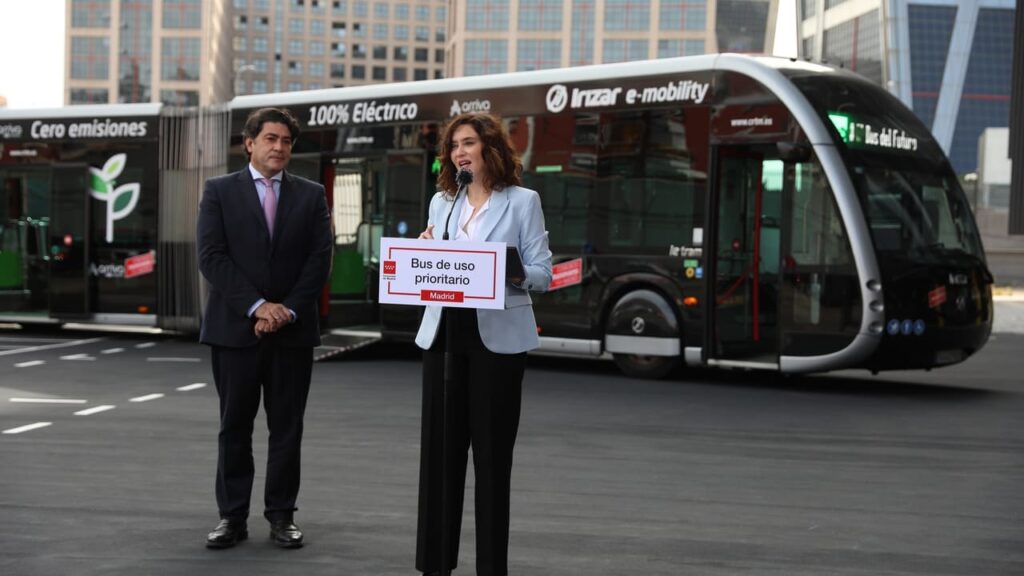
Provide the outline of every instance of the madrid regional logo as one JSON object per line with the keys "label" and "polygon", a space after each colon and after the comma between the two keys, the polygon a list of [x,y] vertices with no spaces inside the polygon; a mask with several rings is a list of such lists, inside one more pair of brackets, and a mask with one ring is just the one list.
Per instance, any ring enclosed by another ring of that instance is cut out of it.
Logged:
{"label": "madrid regional logo", "polygon": [[138,202],[141,186],[138,182],[128,183],[117,185],[116,179],[124,170],[126,163],[126,154],[121,153],[110,157],[101,169],[90,167],[90,196],[106,203],[106,243],[113,243],[114,222],[128,216],[134,209]]}

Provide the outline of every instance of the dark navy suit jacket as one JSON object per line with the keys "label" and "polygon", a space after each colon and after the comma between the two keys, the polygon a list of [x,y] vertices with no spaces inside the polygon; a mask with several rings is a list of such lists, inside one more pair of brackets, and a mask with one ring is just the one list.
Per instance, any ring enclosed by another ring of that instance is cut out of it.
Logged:
{"label": "dark navy suit jacket", "polygon": [[320,342],[318,302],[329,273],[333,241],[324,186],[286,172],[282,176],[273,240],[269,234],[254,180],[247,166],[243,171],[206,180],[197,226],[197,239],[200,271],[209,282],[211,288],[199,339],[206,344],[229,347],[255,346],[259,341],[254,332],[254,319],[247,316],[248,309],[261,298],[283,304],[296,313],[297,320],[281,329],[271,337],[280,345],[292,347],[317,346]]}

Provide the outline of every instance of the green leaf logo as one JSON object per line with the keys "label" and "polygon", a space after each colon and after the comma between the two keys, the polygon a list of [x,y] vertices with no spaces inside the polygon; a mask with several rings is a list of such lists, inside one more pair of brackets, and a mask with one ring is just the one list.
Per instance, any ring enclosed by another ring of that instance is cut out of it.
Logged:
{"label": "green leaf logo", "polygon": [[117,186],[116,179],[123,171],[127,162],[127,154],[121,153],[113,156],[106,161],[102,169],[90,167],[89,193],[94,198],[106,203],[106,242],[113,243],[113,236],[114,222],[126,217],[133,211],[137,204],[141,189],[141,184],[137,182]]}

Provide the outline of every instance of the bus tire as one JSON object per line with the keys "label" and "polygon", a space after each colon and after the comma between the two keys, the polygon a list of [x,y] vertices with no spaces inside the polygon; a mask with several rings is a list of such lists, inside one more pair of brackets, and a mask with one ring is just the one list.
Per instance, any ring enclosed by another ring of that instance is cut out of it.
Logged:
{"label": "bus tire", "polygon": [[630,291],[620,298],[611,309],[606,324],[606,350],[611,353],[620,370],[631,378],[658,379],[666,376],[680,365],[680,328],[677,313],[660,293],[647,289]]}

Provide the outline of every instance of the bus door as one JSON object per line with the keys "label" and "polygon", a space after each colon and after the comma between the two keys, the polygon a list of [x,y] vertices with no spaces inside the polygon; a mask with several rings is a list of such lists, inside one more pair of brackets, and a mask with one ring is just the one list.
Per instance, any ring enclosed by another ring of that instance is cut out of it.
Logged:
{"label": "bus door", "polygon": [[[25,317],[25,320],[49,318],[48,290],[50,279],[51,184],[53,176],[50,168],[18,168],[0,169],[0,315]],[[59,169],[62,176],[57,178],[58,182],[65,182],[68,172],[77,173],[83,182],[86,169],[83,165]],[[87,197],[83,184],[78,190],[78,202],[85,206]],[[83,231],[86,220],[82,220]]]}
{"label": "bus door", "polygon": [[721,146],[716,149],[716,169],[710,202],[712,222],[712,279],[709,283],[711,318],[707,350],[708,363],[777,367],[779,354],[779,318],[780,256],[783,163],[777,156],[774,146]]}

